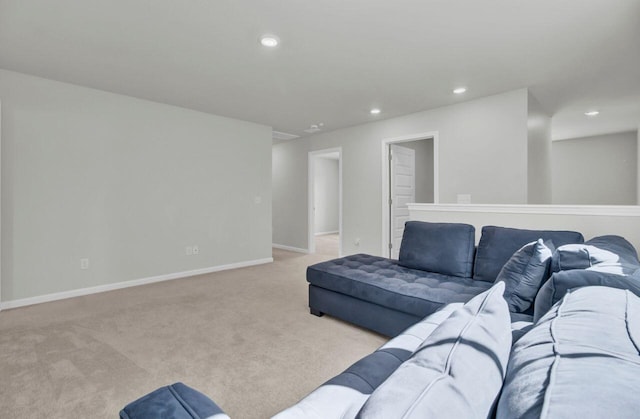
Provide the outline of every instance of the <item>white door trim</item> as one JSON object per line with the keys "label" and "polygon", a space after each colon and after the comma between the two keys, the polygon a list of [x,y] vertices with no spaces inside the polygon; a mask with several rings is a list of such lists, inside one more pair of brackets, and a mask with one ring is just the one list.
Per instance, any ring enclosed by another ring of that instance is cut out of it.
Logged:
{"label": "white door trim", "polygon": [[[2,274],[1,276],[2,268],[2,252],[1,245],[2,239],[1,241],[2,235],[2,224],[1,219],[2,221],[1,210],[0,213],[0,311],[2,306]],[[2,132],[1,123],[2,117],[1,119],[2,111],[1,106],[2,104],[0,100],[0,151],[2,147]],[[1,183],[1,174],[0,176],[0,209],[1,207],[2,196]],[[1,162],[0,164],[0,174],[1,172]],[[1,152],[0,154],[0,163],[1,161]]]}
{"label": "white door trim", "polygon": [[389,144],[415,141],[425,139],[433,139],[434,191],[434,204],[439,203],[439,134],[436,130],[432,132],[417,133],[398,137],[383,139],[381,144],[382,150],[382,223],[382,234],[381,255],[388,257],[390,253],[388,246],[390,238],[389,205],[390,192],[389,175]]}
{"label": "white door trim", "polygon": [[314,189],[315,163],[315,158],[321,155],[338,152],[339,157],[338,160],[339,206],[339,223],[338,227],[339,241],[339,257],[343,256],[343,202],[342,161],[342,147],[324,149],[309,152],[308,159],[308,249],[311,254],[315,253],[315,240],[314,203],[315,193]]}

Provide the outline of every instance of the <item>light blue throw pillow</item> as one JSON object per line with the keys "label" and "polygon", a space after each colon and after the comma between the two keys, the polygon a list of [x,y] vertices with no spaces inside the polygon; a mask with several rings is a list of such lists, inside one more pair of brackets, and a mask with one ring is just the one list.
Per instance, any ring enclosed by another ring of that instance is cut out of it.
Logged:
{"label": "light blue throw pillow", "polygon": [[573,269],[575,270],[562,271],[554,273],[544,285],[542,286],[535,299],[534,322],[536,322],[548,312],[558,301],[562,299],[569,290],[590,286],[605,286],[610,288],[627,289],[637,295],[640,295],[640,275],[621,275],[598,271],[599,270],[585,270]]}
{"label": "light blue throw pillow", "polygon": [[509,310],[514,313],[522,313],[531,307],[538,291],[543,283],[548,277],[550,263],[553,252],[555,249],[551,241],[543,242],[542,238],[527,244],[518,250],[503,267],[496,278],[496,282],[505,282],[505,288],[504,297],[509,307]]}
{"label": "light blue throw pillow", "polygon": [[551,270],[555,272],[579,269],[585,269],[621,275],[630,275],[640,268],[640,263],[636,250],[632,244],[621,236],[608,235],[596,237],[582,244],[573,244],[561,246],[554,252],[551,266]]}
{"label": "light blue throw pillow", "polygon": [[359,412],[357,418],[453,418],[490,417],[501,388],[511,347],[512,339],[508,306],[503,297],[504,285],[501,281],[485,292],[475,297],[462,307],[453,312],[422,344],[409,360],[405,361],[390,377],[375,390]]}

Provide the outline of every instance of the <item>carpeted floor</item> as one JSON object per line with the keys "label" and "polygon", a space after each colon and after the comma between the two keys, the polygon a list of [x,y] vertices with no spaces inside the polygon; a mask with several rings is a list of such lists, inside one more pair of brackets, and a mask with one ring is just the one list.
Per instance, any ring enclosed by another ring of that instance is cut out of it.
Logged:
{"label": "carpeted floor", "polygon": [[181,381],[198,389],[211,397],[233,418],[266,418],[292,404],[319,385],[383,343],[385,338],[326,316],[319,318],[308,314],[305,270],[308,265],[335,256],[331,243],[319,244],[315,256],[274,250],[275,263],[205,275],[0,312],[0,418],[114,418],[126,403],[160,386]]}
{"label": "carpeted floor", "polygon": [[339,234],[326,234],[322,235],[315,236],[316,253],[332,258],[337,258],[339,253]]}

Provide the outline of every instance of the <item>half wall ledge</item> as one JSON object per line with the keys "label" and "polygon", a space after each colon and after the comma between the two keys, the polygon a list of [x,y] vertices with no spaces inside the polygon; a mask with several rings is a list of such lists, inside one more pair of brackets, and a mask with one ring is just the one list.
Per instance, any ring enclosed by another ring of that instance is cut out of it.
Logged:
{"label": "half wall ledge", "polygon": [[476,243],[478,243],[483,225],[491,225],[527,229],[570,230],[580,231],[584,236],[586,240],[596,236],[613,234],[623,236],[634,245],[636,249],[640,249],[640,206],[594,205],[541,205],[507,204],[503,205],[493,204],[433,204],[409,203],[409,220],[433,222],[452,222],[472,224],[476,230]]}

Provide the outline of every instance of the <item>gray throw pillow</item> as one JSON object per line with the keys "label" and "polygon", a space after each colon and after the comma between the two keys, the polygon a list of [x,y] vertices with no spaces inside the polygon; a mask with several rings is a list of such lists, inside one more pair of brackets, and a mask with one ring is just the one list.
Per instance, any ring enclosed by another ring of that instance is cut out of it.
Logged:
{"label": "gray throw pillow", "polygon": [[640,268],[640,264],[636,250],[633,245],[621,236],[609,235],[596,237],[582,244],[573,244],[561,246],[554,252],[552,262],[551,268],[553,272],[564,271],[578,269],[585,269],[622,275],[630,275]]}
{"label": "gray throw pillow", "polygon": [[640,295],[640,275],[621,275],[608,273],[595,270],[585,270],[573,269],[575,270],[562,271],[554,273],[545,283],[535,297],[534,322],[536,322],[546,314],[558,301],[562,299],[569,290],[583,287],[596,286],[603,286],[611,288],[626,289],[637,295]]}
{"label": "gray throw pillow", "polygon": [[543,242],[542,238],[527,244],[515,252],[499,273],[495,282],[505,282],[505,288],[504,297],[508,305],[511,312],[520,313],[525,311],[531,307],[538,291],[544,281],[548,278],[550,261],[553,253],[555,249],[551,241]]}
{"label": "gray throw pillow", "polygon": [[409,360],[405,361],[390,377],[375,390],[360,411],[357,418],[453,418],[490,417],[501,388],[511,347],[512,339],[508,307],[503,297],[504,283],[500,282],[485,292],[475,297],[462,307],[453,312],[422,344]]}

